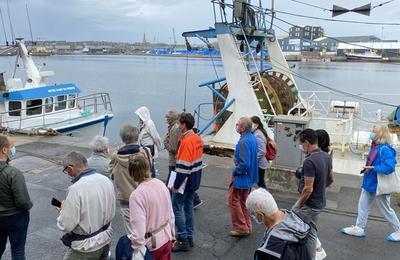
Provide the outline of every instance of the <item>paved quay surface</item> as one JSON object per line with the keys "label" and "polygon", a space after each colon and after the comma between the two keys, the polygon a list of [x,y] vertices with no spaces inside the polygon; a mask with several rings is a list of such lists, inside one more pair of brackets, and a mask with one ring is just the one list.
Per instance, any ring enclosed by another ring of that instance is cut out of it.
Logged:
{"label": "paved quay surface", "polygon": [[[27,259],[38,260],[47,260],[62,259],[66,249],[59,240],[62,234],[56,227],[56,219],[59,213],[50,204],[51,197],[55,197],[61,200],[65,198],[65,193],[70,183],[70,178],[62,173],[62,167],[57,164],[67,153],[74,150],[90,155],[86,142],[78,138],[60,137],[17,137],[16,141],[17,149],[17,157],[12,163],[24,172],[34,206],[31,212],[31,220],[29,228],[26,248],[27,252]],[[173,259],[199,259],[203,260],[214,259],[252,259],[253,253],[262,237],[265,226],[254,224],[254,233],[246,238],[241,239],[229,237],[230,219],[226,203],[228,186],[232,164],[232,159],[226,158],[205,156],[204,160],[207,165],[203,173],[202,186],[199,191],[200,196],[206,203],[195,211],[195,247],[191,252],[173,253]],[[362,239],[350,237],[340,234],[338,228],[354,224],[355,220],[357,203],[360,192],[358,188],[360,177],[354,176],[338,175],[334,187],[330,189],[327,195],[328,199],[327,209],[321,216],[319,224],[319,236],[328,255],[327,259],[358,259],[373,260],[377,259],[394,260],[400,259],[400,244],[390,243],[385,240],[386,236],[392,231],[388,224],[381,218],[374,204],[366,231],[368,236]],[[271,191],[281,208],[290,208],[295,201],[297,194],[275,191]],[[112,245],[113,250],[118,239],[123,233],[122,219],[117,208],[116,217],[113,222],[114,238]],[[162,179],[166,177],[167,169],[167,159],[166,154],[162,153],[156,166]],[[10,259],[9,248],[2,259]],[[394,205],[393,206],[399,214],[400,208]]]}

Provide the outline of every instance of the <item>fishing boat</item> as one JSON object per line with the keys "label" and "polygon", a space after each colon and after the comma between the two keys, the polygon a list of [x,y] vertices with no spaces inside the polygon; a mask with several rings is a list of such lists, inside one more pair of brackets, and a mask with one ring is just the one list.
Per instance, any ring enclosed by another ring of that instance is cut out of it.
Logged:
{"label": "fishing boat", "polygon": [[346,59],[350,61],[367,61],[378,62],[382,61],[383,58],[382,55],[380,55],[376,53],[369,51],[364,52],[366,53],[345,53]]}
{"label": "fishing boat", "polygon": [[[31,55],[22,39],[17,39],[13,47],[17,52],[17,60],[13,76],[6,81],[4,79],[4,74],[0,74],[0,124],[3,129],[11,132],[15,132],[31,134],[44,134],[59,133],[80,136],[92,136],[98,134],[104,135],[109,121],[113,118],[112,107],[110,97],[108,93],[99,93],[82,96],[79,88],[74,83],[50,84],[45,83],[49,78],[54,75],[54,71],[45,71],[39,70],[33,60]],[[26,76],[26,79],[16,78],[15,73],[18,66],[18,59],[21,59]]]}
{"label": "fishing boat", "polygon": [[[235,130],[235,125],[241,117],[258,116],[263,120],[270,136],[275,136],[278,147],[278,154],[274,166],[288,169],[296,169],[301,163],[302,154],[296,141],[297,134],[304,128],[325,129],[331,136],[332,148],[337,151],[334,155],[334,170],[339,173],[358,174],[357,168],[361,169],[370,144],[369,136],[373,123],[395,124],[387,121],[384,115],[397,107],[396,105],[374,100],[377,94],[371,93],[355,94],[338,90],[306,78],[289,67],[279,45],[273,26],[275,14],[273,0],[270,8],[264,8],[261,4],[253,5],[249,0],[233,0],[233,2],[212,0],[215,22],[214,26],[204,30],[191,31],[181,34],[189,45],[188,38],[194,37],[206,42],[211,38],[217,38],[225,75],[200,84],[199,88],[208,88],[212,94],[212,102],[199,104],[194,112],[196,116],[199,132],[204,141],[206,153],[231,156],[239,137]],[[300,91],[294,77],[295,76],[319,87],[326,87],[327,91]],[[398,135],[393,130],[394,147],[399,148]],[[256,60],[251,54],[255,50],[261,58]],[[268,52],[267,62],[264,61],[264,48]],[[211,111],[211,116],[204,115],[206,111]],[[390,93],[386,96],[395,96],[400,94]],[[380,98],[387,94],[379,93]]]}

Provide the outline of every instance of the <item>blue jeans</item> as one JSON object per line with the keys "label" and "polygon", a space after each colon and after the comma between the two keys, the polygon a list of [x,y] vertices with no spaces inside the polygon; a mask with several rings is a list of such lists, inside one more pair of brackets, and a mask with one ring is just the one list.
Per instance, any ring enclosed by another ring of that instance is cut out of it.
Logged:
{"label": "blue jeans", "polygon": [[194,219],[193,215],[194,211],[193,208],[194,192],[185,191],[184,194],[177,193],[173,193],[172,197],[172,201],[173,209],[175,215],[176,237],[181,240],[185,239],[188,237],[193,237],[194,229]]}
{"label": "blue jeans", "polygon": [[376,196],[376,193],[367,192],[366,190],[362,189],[359,201],[358,208],[358,213],[356,225],[357,226],[365,229],[367,222],[370,209],[372,203],[375,199],[377,205],[380,212],[390,224],[395,231],[400,231],[400,223],[398,218],[396,215],[395,211],[391,208],[390,203],[390,195],[380,195]]}
{"label": "blue jeans", "polygon": [[11,248],[12,260],[25,260],[25,246],[28,226],[29,224],[29,211],[25,211],[9,216],[1,216],[0,219],[0,260],[5,250],[6,244],[8,238],[10,240]]}

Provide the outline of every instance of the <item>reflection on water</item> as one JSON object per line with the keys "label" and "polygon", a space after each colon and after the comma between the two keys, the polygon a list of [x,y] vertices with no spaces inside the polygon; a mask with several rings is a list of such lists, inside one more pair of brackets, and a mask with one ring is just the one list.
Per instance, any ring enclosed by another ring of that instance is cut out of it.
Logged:
{"label": "reflection on water", "polygon": [[[153,118],[162,135],[166,130],[165,113],[168,109],[176,109],[182,112],[186,70],[186,66],[188,62],[187,111],[193,112],[199,103],[211,102],[211,94],[209,90],[197,87],[200,83],[224,76],[221,60],[169,57],[135,56],[95,56],[83,55],[81,56],[64,56],[34,57],[37,64],[47,63],[43,70],[55,70],[55,75],[49,83],[73,82],[80,87],[84,95],[95,92],[109,92],[112,100],[115,117],[109,127],[108,136],[114,141],[119,141],[119,129],[121,125],[130,123],[136,125],[138,121],[133,111],[140,106],[145,105],[149,107]],[[334,88],[358,94],[364,94],[368,92],[374,92],[371,98],[399,105],[400,96],[384,95],[396,93],[400,82],[397,78],[400,72],[400,66],[395,64],[375,63],[296,63],[294,71],[310,79]],[[1,70],[6,72],[5,78],[10,77],[16,57],[0,57]],[[325,91],[325,89],[299,78],[295,78],[300,90],[312,90]],[[338,96],[334,99],[343,100],[352,100],[342,96]]]}

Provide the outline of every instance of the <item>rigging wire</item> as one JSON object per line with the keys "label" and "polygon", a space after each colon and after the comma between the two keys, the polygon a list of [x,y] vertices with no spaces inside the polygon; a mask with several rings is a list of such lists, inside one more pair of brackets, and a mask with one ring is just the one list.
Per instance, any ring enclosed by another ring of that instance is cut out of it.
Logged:
{"label": "rigging wire", "polygon": [[[304,5],[316,8],[324,11],[328,11],[332,12],[334,10],[330,9],[329,9],[319,6],[305,2],[297,0],[290,0],[293,2],[299,3]],[[371,10],[385,5],[395,1],[396,0],[389,0],[391,1],[387,1],[376,5],[371,7]]]}
{"label": "rigging wire", "polygon": [[337,89],[324,84],[311,79],[300,74],[296,72],[291,69],[286,68],[286,66],[270,56],[269,57],[269,58],[278,64],[279,69],[280,69],[297,77],[304,80],[329,90],[335,93],[338,93],[344,96],[352,97],[356,99],[361,100],[372,103],[392,107],[397,107],[396,105],[365,97],[362,97],[361,95]]}
{"label": "rigging wire", "polygon": [[382,6],[395,1],[396,0],[389,0],[391,1],[387,1],[380,4],[378,4],[372,7],[371,9],[374,9]]}
{"label": "rigging wire", "polygon": [[276,13],[279,13],[294,16],[299,17],[312,19],[319,20],[334,22],[349,23],[359,24],[370,25],[376,25],[395,26],[400,26],[400,23],[380,22],[369,22],[363,21],[365,22],[353,20],[351,20],[335,19],[319,17],[307,15],[298,14],[284,11],[275,10]]}
{"label": "rigging wire", "polygon": [[290,0],[293,2],[299,3],[304,5],[312,7],[325,11],[333,11],[330,9],[324,8],[320,6],[315,5],[308,3],[296,0]]}
{"label": "rigging wire", "polygon": [[30,33],[32,44],[33,45],[34,45],[33,36],[31,25],[31,23],[29,13],[28,6],[26,3],[26,10],[28,22]]}
{"label": "rigging wire", "polygon": [[[373,48],[363,45],[355,43],[348,42],[340,39],[328,36],[322,36],[327,38],[338,42],[343,43],[350,45],[367,49],[373,49]],[[282,19],[275,16],[274,18],[282,22],[292,26],[298,27],[299,26],[292,23]],[[386,51],[386,53],[388,53],[395,54],[397,57],[398,53],[399,52],[390,51]],[[274,26],[287,33],[289,33],[288,31],[281,28],[274,24]],[[306,40],[310,42],[314,42],[311,40],[306,39],[302,38],[305,40]],[[266,14],[271,17],[272,17],[270,14]],[[397,65],[399,64],[394,63]]]}
{"label": "rigging wire", "polygon": [[0,7],[0,13],[2,24],[4,34],[6,43],[6,46],[10,45],[9,44],[6,31],[4,21],[2,11]]}
{"label": "rigging wire", "polygon": [[186,112],[187,93],[188,76],[188,72],[189,58],[189,52],[187,52],[186,59],[186,68],[185,77],[184,94],[183,111],[184,112]]}
{"label": "rigging wire", "polygon": [[6,2],[7,6],[8,18],[9,18],[10,28],[12,39],[11,38],[12,42],[13,43],[14,43],[15,37],[13,28],[12,23],[10,12],[9,5],[9,1],[7,0]]}

